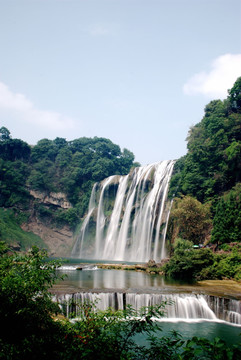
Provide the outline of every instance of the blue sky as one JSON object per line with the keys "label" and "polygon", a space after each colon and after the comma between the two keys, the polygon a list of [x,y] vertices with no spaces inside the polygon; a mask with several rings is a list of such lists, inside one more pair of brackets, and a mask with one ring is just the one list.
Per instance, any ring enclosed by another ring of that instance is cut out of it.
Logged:
{"label": "blue sky", "polygon": [[63,137],[72,140],[83,136],[90,137],[96,136],[109,138],[122,148],[127,148],[133,152],[137,161],[143,165],[165,159],[176,159],[186,153],[186,138],[189,128],[202,119],[204,107],[211,99],[226,98],[228,89],[241,74],[241,0],[0,0],[0,125],[8,128],[14,138],[20,138],[32,144],[43,138]]}

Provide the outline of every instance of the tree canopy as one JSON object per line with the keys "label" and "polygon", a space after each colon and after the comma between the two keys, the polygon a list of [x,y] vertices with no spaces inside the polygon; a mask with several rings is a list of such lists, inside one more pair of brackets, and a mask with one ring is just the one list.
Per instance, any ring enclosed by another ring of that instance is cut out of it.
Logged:
{"label": "tree canopy", "polygon": [[202,121],[191,128],[187,138],[187,145],[188,151],[186,156],[176,162],[176,175],[173,180],[172,186],[179,181],[179,192],[185,195],[190,195],[195,197],[202,202],[217,196],[221,195],[226,191],[230,190],[236,183],[241,181],[241,119],[240,108],[241,78],[238,78],[233,87],[229,92],[228,98],[224,101],[218,100],[211,101],[205,108],[205,113]]}
{"label": "tree canopy", "polygon": [[83,216],[88,207],[88,202],[92,187],[95,182],[100,181],[109,176],[115,174],[123,175],[128,173],[132,167],[137,165],[134,161],[134,156],[132,152],[126,149],[121,150],[119,146],[115,144],[109,139],[96,137],[92,138],[88,138],[84,137],[70,141],[58,137],[54,140],[44,139],[39,140],[37,144],[31,147],[25,142],[19,139],[13,139],[8,129],[3,126],[0,130],[0,189],[1,193],[0,206],[5,207],[16,207],[22,209],[28,204],[31,199],[29,191],[30,189],[47,193],[56,192],[61,192],[65,194],[72,205],[73,209],[60,212],[53,208],[49,208],[45,211],[36,202],[35,207],[36,212],[42,216],[52,217],[57,221],[63,222],[73,225]]}
{"label": "tree canopy", "polygon": [[[188,235],[191,229],[189,222],[186,217],[185,224],[181,227],[182,220],[185,212],[187,218],[187,209],[184,205],[188,199],[194,203],[195,199],[210,209],[209,217],[211,228],[213,220],[213,228],[211,241],[217,243],[226,243],[234,241],[241,241],[240,224],[240,192],[241,170],[241,76],[229,91],[227,99],[223,100],[213,100],[205,107],[203,119],[197,124],[190,129],[187,139],[187,146],[188,150],[186,155],[176,161],[170,188],[170,196],[185,197],[176,204],[180,204],[180,208],[173,207],[171,219],[176,218],[176,227],[174,231],[176,235],[192,241],[197,242],[201,235],[202,231],[194,236]],[[193,228],[195,224],[194,217],[199,213],[198,206],[193,211],[191,223]],[[202,223],[202,217],[200,217],[200,223]],[[179,231],[176,230],[179,225]]]}

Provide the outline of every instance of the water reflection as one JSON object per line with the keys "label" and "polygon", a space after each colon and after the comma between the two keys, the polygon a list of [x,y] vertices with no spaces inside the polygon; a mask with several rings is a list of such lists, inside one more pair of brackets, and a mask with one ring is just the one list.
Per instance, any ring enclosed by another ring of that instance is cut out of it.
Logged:
{"label": "water reflection", "polygon": [[66,273],[68,277],[64,281],[64,285],[69,285],[83,289],[100,289],[104,290],[111,289],[120,289],[124,290],[131,289],[141,289],[139,290],[148,289],[158,289],[163,288],[167,286],[176,286],[181,284],[170,280],[169,281],[163,277],[159,275],[151,275],[147,273],[143,272],[130,271],[116,270],[111,270],[99,269],[93,271],[89,270],[81,271],[77,270],[73,271],[60,271]]}

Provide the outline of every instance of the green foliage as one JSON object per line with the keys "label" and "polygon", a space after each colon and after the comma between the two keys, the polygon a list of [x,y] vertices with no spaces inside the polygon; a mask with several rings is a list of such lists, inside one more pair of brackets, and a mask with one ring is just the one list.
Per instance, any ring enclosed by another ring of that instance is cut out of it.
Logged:
{"label": "green foliage", "polygon": [[220,279],[225,278],[234,278],[239,279],[241,274],[241,253],[239,253],[236,249],[229,254],[225,256],[221,257],[214,263],[213,270],[215,271],[216,277],[216,278]]}
{"label": "green foliage", "polygon": [[54,161],[57,154],[58,148],[55,144],[54,141],[52,141],[48,139],[41,139],[43,140],[39,140],[36,146],[34,146],[31,152],[31,160],[34,164],[35,163],[44,159],[47,159],[51,161]]}
{"label": "green foliage", "polygon": [[38,162],[32,166],[32,170],[28,179],[28,183],[32,189],[42,191],[53,192],[58,190],[58,188],[55,179],[54,181],[56,174],[56,170],[53,162],[50,160],[46,158]]}
{"label": "green foliage", "polygon": [[[180,198],[174,200],[173,207],[171,212],[167,236],[170,249],[177,236],[189,240],[196,244],[212,242],[218,245],[233,242],[241,242],[241,140],[241,77],[239,77],[230,91],[228,97],[225,101],[217,100],[211,101],[205,108],[205,114],[201,121],[190,129],[187,139],[188,154],[176,162],[169,192],[169,199],[174,195]],[[240,271],[232,261],[234,255],[222,255],[218,254],[214,263],[204,265],[199,274],[200,278],[239,278]],[[174,267],[173,271],[167,267],[169,273],[177,274],[177,268],[181,274],[193,265],[187,263],[190,257],[190,263],[196,259],[192,258],[193,251],[190,251],[190,256],[186,253],[181,255],[182,263],[174,256],[173,263]],[[197,277],[194,270],[191,277]]]}
{"label": "green foliage", "polygon": [[0,359],[37,359],[46,358],[47,353],[51,354],[53,359],[57,359],[55,353],[58,349],[53,341],[54,338],[59,331],[59,325],[53,321],[51,314],[59,311],[58,307],[53,302],[48,289],[53,283],[56,277],[55,272],[55,267],[58,264],[46,263],[46,253],[35,248],[25,255],[9,255],[1,243],[0,272],[0,300],[1,304],[0,311],[1,330],[0,339]]}
{"label": "green foliage", "polygon": [[10,131],[5,127],[1,127],[0,130],[0,141],[5,141],[10,139]]}
{"label": "green foliage", "polygon": [[220,360],[224,360],[238,359],[241,355],[239,347],[234,345],[233,349],[227,348],[226,342],[216,337],[213,341],[209,341],[206,339],[195,337],[191,338],[193,339],[188,340],[184,348],[182,355],[182,360],[202,360],[200,359],[207,360],[214,360],[212,359]]}
{"label": "green foliage", "polygon": [[[56,225],[67,224],[73,227],[77,224],[78,220],[83,216],[88,208],[89,199],[94,182],[103,180],[106,177],[115,174],[127,174],[132,166],[135,166],[133,153],[126,149],[122,152],[119,146],[104,138],[81,138],[68,142],[66,139],[57,137],[55,140],[43,139],[38,141],[37,145],[31,147],[20,139],[11,139],[10,132],[7,128],[3,127],[0,130],[0,207],[9,208],[14,207],[26,212],[31,205],[39,218],[45,221],[52,222]],[[29,189],[31,189],[42,192],[46,195],[52,192],[63,192],[67,197],[74,208],[66,210],[61,209],[57,206],[42,204],[35,199],[33,207],[33,198],[30,196]],[[7,232],[4,238],[10,239]],[[7,229],[6,223],[3,232]]]}
{"label": "green foliage", "polygon": [[187,140],[188,154],[177,163],[175,168],[178,175],[175,175],[171,183],[172,190],[178,182],[178,189],[177,193],[194,196],[200,201],[203,202],[232,188],[236,183],[241,181],[241,134],[240,130],[241,124],[240,99],[241,78],[238,78],[232,89],[230,90],[228,99],[223,101],[219,100],[212,101],[205,107],[205,114],[201,122],[190,129]]}
{"label": "green foliage", "polygon": [[47,139],[42,139],[32,148],[31,155],[32,169],[29,177],[28,182],[33,189],[43,191],[61,191],[67,194],[69,201],[77,208],[85,206],[81,210],[81,217],[88,207],[84,198],[87,195],[89,197],[94,182],[103,180],[104,178],[114,174],[127,174],[134,163],[134,155],[129,151],[125,149],[121,152],[119,146],[114,144],[109,140],[104,138],[86,138],[84,137],[68,142],[64,139],[58,138],[52,141]]}
{"label": "green foliage", "polygon": [[181,239],[176,239],[174,246],[174,253],[168,263],[164,265],[163,269],[166,275],[176,279],[194,280],[217,279],[230,279],[241,280],[241,251],[235,246],[226,253],[222,251],[218,253],[214,253],[208,248],[193,249],[193,243],[189,241]]}
{"label": "green foliage", "polygon": [[171,179],[169,187],[169,191],[168,195],[169,199],[173,198],[175,196],[179,196],[181,195],[180,190],[180,186],[182,178],[182,173],[184,168],[185,162],[185,156],[183,156],[175,162]]}
{"label": "green foliage", "polygon": [[29,145],[25,142],[19,139],[12,139],[10,135],[10,131],[6,128],[1,126],[0,131],[0,158],[1,158],[8,161],[13,161],[20,160],[25,162],[29,160],[31,149]]}
{"label": "green foliage", "polygon": [[240,282],[241,278],[241,253],[238,249],[234,248],[233,250],[228,253],[219,253],[214,255],[214,261],[212,265],[202,269],[199,275],[199,279],[234,279]]}
{"label": "green foliage", "polygon": [[78,211],[76,208],[69,208],[71,209],[63,210],[59,210],[59,211],[55,213],[55,220],[60,224],[67,224],[73,227],[77,224],[79,220]]}
{"label": "green foliage", "polygon": [[196,199],[190,196],[185,196],[181,198],[175,198],[170,216],[169,224],[169,228],[168,232],[173,236],[173,240],[177,237],[183,238],[193,242],[194,244],[198,244],[203,243],[209,238],[212,224],[210,217],[211,217],[210,206],[208,203],[204,204],[201,203]]}
{"label": "green foliage", "polygon": [[[126,359],[141,360],[155,359],[172,360],[203,359],[238,359],[241,353],[241,345],[227,347],[224,341],[217,338],[212,341],[196,338],[184,341],[178,333],[174,332],[169,336],[163,337],[157,335],[156,330],[161,330],[153,318],[162,316],[165,307],[164,303],[154,307],[143,308],[137,311],[130,307],[122,311],[115,311],[111,308],[104,311],[96,311],[94,304],[85,303],[79,310],[80,319],[72,324],[66,319],[56,321],[53,315],[59,313],[60,309],[52,300],[49,290],[57,278],[55,269],[61,264],[57,261],[49,262],[45,251],[34,248],[25,255],[8,254],[8,250],[4,243],[0,242],[0,299],[1,303],[0,312],[1,331],[0,336],[0,359],[9,360],[20,360],[25,359],[80,360],[105,359],[122,360]],[[135,336],[142,333],[147,335],[147,346],[137,344]]]}
{"label": "green foliage", "polygon": [[241,77],[239,77],[230,91],[229,89],[229,99],[231,110],[234,112],[240,113],[241,111]]}
{"label": "green foliage", "polygon": [[192,249],[194,244],[193,243],[192,241],[181,239],[183,238],[177,238],[177,240],[176,238],[173,246],[174,250],[177,254],[180,252],[182,253],[184,251],[188,250],[188,251]]}
{"label": "green foliage", "polygon": [[33,233],[22,230],[20,226],[26,219],[22,213],[18,214],[12,210],[4,209],[0,208],[0,239],[5,241],[6,243],[11,244],[18,247],[19,246],[21,250],[26,250],[30,248],[34,245],[38,245],[40,248],[45,246],[41,238]]}
{"label": "green foliage", "polygon": [[80,342],[81,353],[83,359],[93,359],[97,353],[98,355],[98,359],[142,359],[144,347],[138,346],[135,340],[136,335],[141,334],[151,334],[158,329],[158,324],[151,319],[154,317],[158,317],[163,316],[164,303],[154,307],[144,307],[139,310],[138,311],[129,306],[124,310],[115,311],[110,308],[105,311],[96,311],[94,305],[86,303],[80,308],[80,320],[75,323],[74,327],[77,332],[78,336],[82,341],[82,345]]}
{"label": "green foliage", "polygon": [[23,207],[27,205],[29,201],[29,194],[25,186],[25,182],[29,172],[28,166],[23,162],[18,160],[16,161],[5,161],[0,158],[0,191],[1,195],[0,200],[0,206],[11,207],[17,204]]}
{"label": "green foliage", "polygon": [[237,183],[235,187],[219,199],[216,207],[216,211],[213,222],[212,239],[211,237],[212,242],[215,242],[219,244],[233,242],[241,240],[241,183]]}
{"label": "green foliage", "polygon": [[174,254],[171,258],[169,262],[164,266],[164,271],[166,275],[176,279],[194,280],[199,278],[200,273],[202,269],[208,267],[214,263],[214,255],[210,249],[193,249],[193,243],[186,240],[178,239],[175,245]]}

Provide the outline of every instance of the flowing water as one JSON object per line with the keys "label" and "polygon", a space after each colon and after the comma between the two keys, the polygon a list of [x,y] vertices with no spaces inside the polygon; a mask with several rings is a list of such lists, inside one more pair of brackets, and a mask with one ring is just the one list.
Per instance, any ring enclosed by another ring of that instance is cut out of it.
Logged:
{"label": "flowing water", "polygon": [[135,261],[144,262],[152,259],[159,261],[166,256],[165,241],[165,237],[170,207],[170,203],[166,202],[169,183],[173,169],[174,161],[164,161],[162,162],[136,168],[129,174],[125,176],[114,175],[107,178],[93,187],[89,206],[89,210],[84,221],[72,252],[72,256],[76,258],[113,260],[118,261]]}
{"label": "flowing water", "polygon": [[[232,296],[232,291],[224,296],[195,285],[174,282],[166,279],[159,275],[154,275],[132,271],[114,270],[100,270],[94,264],[84,266],[82,271],[76,270],[75,266],[66,265],[61,271],[67,273],[68,277],[59,287],[55,289],[56,299],[61,305],[67,315],[73,313],[78,316],[79,307],[75,304],[81,304],[87,300],[93,302],[97,300],[97,307],[103,310],[109,307],[116,309],[125,309],[128,304],[137,309],[143,306],[156,305],[166,301],[164,318],[159,320],[165,336],[172,329],[180,332],[184,338],[189,338],[195,335],[206,337],[210,339],[219,336],[231,344],[238,342],[238,335],[241,331],[241,296],[236,298]],[[167,201],[168,188],[174,165],[174,161],[164,161],[143,167],[136,168],[129,174],[125,176],[110,176],[101,182],[94,185],[90,199],[88,213],[83,221],[81,229],[72,252],[72,257],[80,259],[134,262],[146,262],[152,258],[157,262],[166,257],[165,238],[172,201]]]}
{"label": "flowing water", "polygon": [[160,321],[160,325],[163,330],[163,335],[167,335],[172,328],[180,332],[185,339],[194,335],[203,336],[212,339],[217,335],[231,343],[238,343],[238,336],[241,331],[241,301],[230,296],[218,296],[205,289],[200,288],[195,284],[184,283],[166,279],[159,275],[153,275],[143,272],[99,269],[95,264],[86,264],[82,271],[76,270],[76,266],[72,265],[65,265],[60,272],[69,276],[55,288],[56,300],[61,303],[66,314],[74,313],[78,316],[79,307],[74,304],[80,304],[88,300],[94,302],[97,300],[97,308],[104,310],[109,307],[116,309],[124,309],[128,304],[137,309],[143,306],[148,306],[158,304],[166,300],[165,312],[164,317]]}

